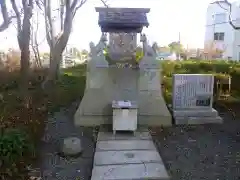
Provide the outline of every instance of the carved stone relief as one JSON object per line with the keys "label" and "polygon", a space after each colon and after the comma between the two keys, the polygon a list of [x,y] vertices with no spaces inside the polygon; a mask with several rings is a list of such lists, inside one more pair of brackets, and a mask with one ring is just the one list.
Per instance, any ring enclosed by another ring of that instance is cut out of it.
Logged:
{"label": "carved stone relief", "polygon": [[121,58],[132,57],[135,52],[137,41],[137,34],[135,33],[110,33],[109,39],[110,49],[110,57],[111,55],[112,59],[116,59],[120,60]]}

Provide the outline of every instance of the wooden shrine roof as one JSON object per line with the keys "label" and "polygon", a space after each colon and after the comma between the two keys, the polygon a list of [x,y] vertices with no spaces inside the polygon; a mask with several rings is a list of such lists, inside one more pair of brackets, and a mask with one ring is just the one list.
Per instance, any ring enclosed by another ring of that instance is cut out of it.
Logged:
{"label": "wooden shrine roof", "polygon": [[139,33],[143,30],[141,29],[145,26],[148,27],[149,25],[146,14],[150,11],[150,9],[144,8],[103,8],[97,7],[96,10],[99,14],[99,18],[98,23],[101,28],[102,32],[135,32]]}

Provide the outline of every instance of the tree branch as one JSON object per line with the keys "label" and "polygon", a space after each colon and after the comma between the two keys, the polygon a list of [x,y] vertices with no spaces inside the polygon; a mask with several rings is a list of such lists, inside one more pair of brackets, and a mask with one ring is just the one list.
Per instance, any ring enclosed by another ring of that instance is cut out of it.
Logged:
{"label": "tree branch", "polygon": [[[34,17],[32,20],[31,33],[32,33],[31,36],[32,34],[31,39],[31,44],[32,50],[34,54],[36,63],[39,66],[37,67],[42,67],[42,64],[39,51],[39,45],[37,35],[38,37],[39,21],[39,14],[40,13],[36,12],[36,20],[34,22]],[[35,22],[36,22],[35,27],[34,29],[34,23]]]}
{"label": "tree branch", "polygon": [[51,5],[50,0],[44,0],[44,9],[45,23],[46,35],[47,41],[51,49],[54,45],[54,41],[53,43],[54,40],[53,27],[51,13]]}
{"label": "tree branch", "polygon": [[15,0],[11,0],[12,7],[15,13],[17,22],[17,33],[18,31],[17,36],[18,40],[20,48],[21,48],[22,44],[22,40],[21,37],[22,37],[21,35],[22,31],[22,27],[21,16],[17,6]]}
{"label": "tree branch", "polygon": [[8,28],[8,27],[11,22],[12,18],[16,17],[14,16],[9,17],[9,15],[7,9],[7,8],[5,0],[1,0],[0,3],[1,8],[1,12],[3,20],[3,22],[0,26],[0,32],[1,32]]}
{"label": "tree branch", "polygon": [[44,3],[43,0],[35,0],[35,2],[39,9],[43,11],[42,6],[43,8]]}
{"label": "tree branch", "polygon": [[101,2],[102,2],[104,6],[108,8],[110,6],[108,5],[107,4],[107,0],[101,0]]}
{"label": "tree branch", "polygon": [[65,4],[64,0],[61,0],[60,3],[60,24],[61,22],[60,26],[61,24],[60,28],[61,26],[61,32],[63,29],[63,21],[64,17],[63,19],[64,13],[64,2]]}
{"label": "tree branch", "polygon": [[88,1],[86,0],[81,0],[79,3],[79,0],[73,0],[72,4],[70,0],[66,0],[65,3],[65,16],[63,24],[63,29],[59,34],[56,44],[60,44],[62,45],[60,49],[58,49],[62,52],[64,49],[67,43],[71,32],[73,19],[78,9]]}
{"label": "tree branch", "polygon": [[[228,21],[231,26],[236,30],[240,30],[240,26],[236,26],[233,22],[232,17],[232,4],[227,0],[218,0],[220,1],[216,1],[211,4],[216,4],[224,10],[228,11]],[[229,9],[224,8],[222,5],[223,4],[227,5]]]}
{"label": "tree branch", "polygon": [[72,3],[71,8],[72,14],[73,12],[73,17],[74,17],[78,9],[82,7],[82,5],[83,5],[88,1],[86,0],[81,0],[79,4],[78,5],[79,0],[74,0]]}

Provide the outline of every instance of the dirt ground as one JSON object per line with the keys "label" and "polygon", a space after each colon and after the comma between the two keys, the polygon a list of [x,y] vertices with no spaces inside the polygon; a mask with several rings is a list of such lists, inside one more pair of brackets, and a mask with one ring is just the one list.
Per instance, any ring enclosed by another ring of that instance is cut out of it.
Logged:
{"label": "dirt ground", "polygon": [[[224,120],[224,124],[212,124],[192,126],[175,126],[168,128],[151,128],[151,133],[167,169],[173,180],[235,180],[240,179],[240,119],[238,115],[234,118],[232,113],[230,113],[224,108],[218,106],[217,108]],[[235,108],[236,112],[236,106],[230,108]]]}
{"label": "dirt ground", "polygon": [[[39,159],[35,166],[30,173],[30,177],[33,179],[41,178],[45,180],[74,180],[81,179],[87,180],[91,178],[92,167],[93,163],[93,158],[95,150],[95,145],[97,132],[95,128],[81,127],[76,127],[73,123],[73,117],[76,110],[80,102],[74,102],[70,107],[62,108],[51,117],[47,119],[45,131],[41,143],[39,146],[40,155],[39,153]],[[58,155],[61,149],[60,144],[63,142],[64,138],[73,137],[71,136],[80,138],[83,152],[80,157],[74,158],[64,158]]]}

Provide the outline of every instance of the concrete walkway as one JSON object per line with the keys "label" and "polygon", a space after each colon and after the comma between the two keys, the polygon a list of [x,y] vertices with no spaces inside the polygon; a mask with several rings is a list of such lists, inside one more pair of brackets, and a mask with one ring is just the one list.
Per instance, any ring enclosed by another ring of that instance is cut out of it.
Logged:
{"label": "concrete walkway", "polygon": [[163,180],[170,179],[160,156],[156,149],[154,144],[152,138],[147,129],[136,132],[135,135],[131,134],[123,134],[118,133],[114,136],[112,132],[106,132],[100,131],[98,135],[98,139],[97,141],[91,180],[137,180],[148,179]]}

